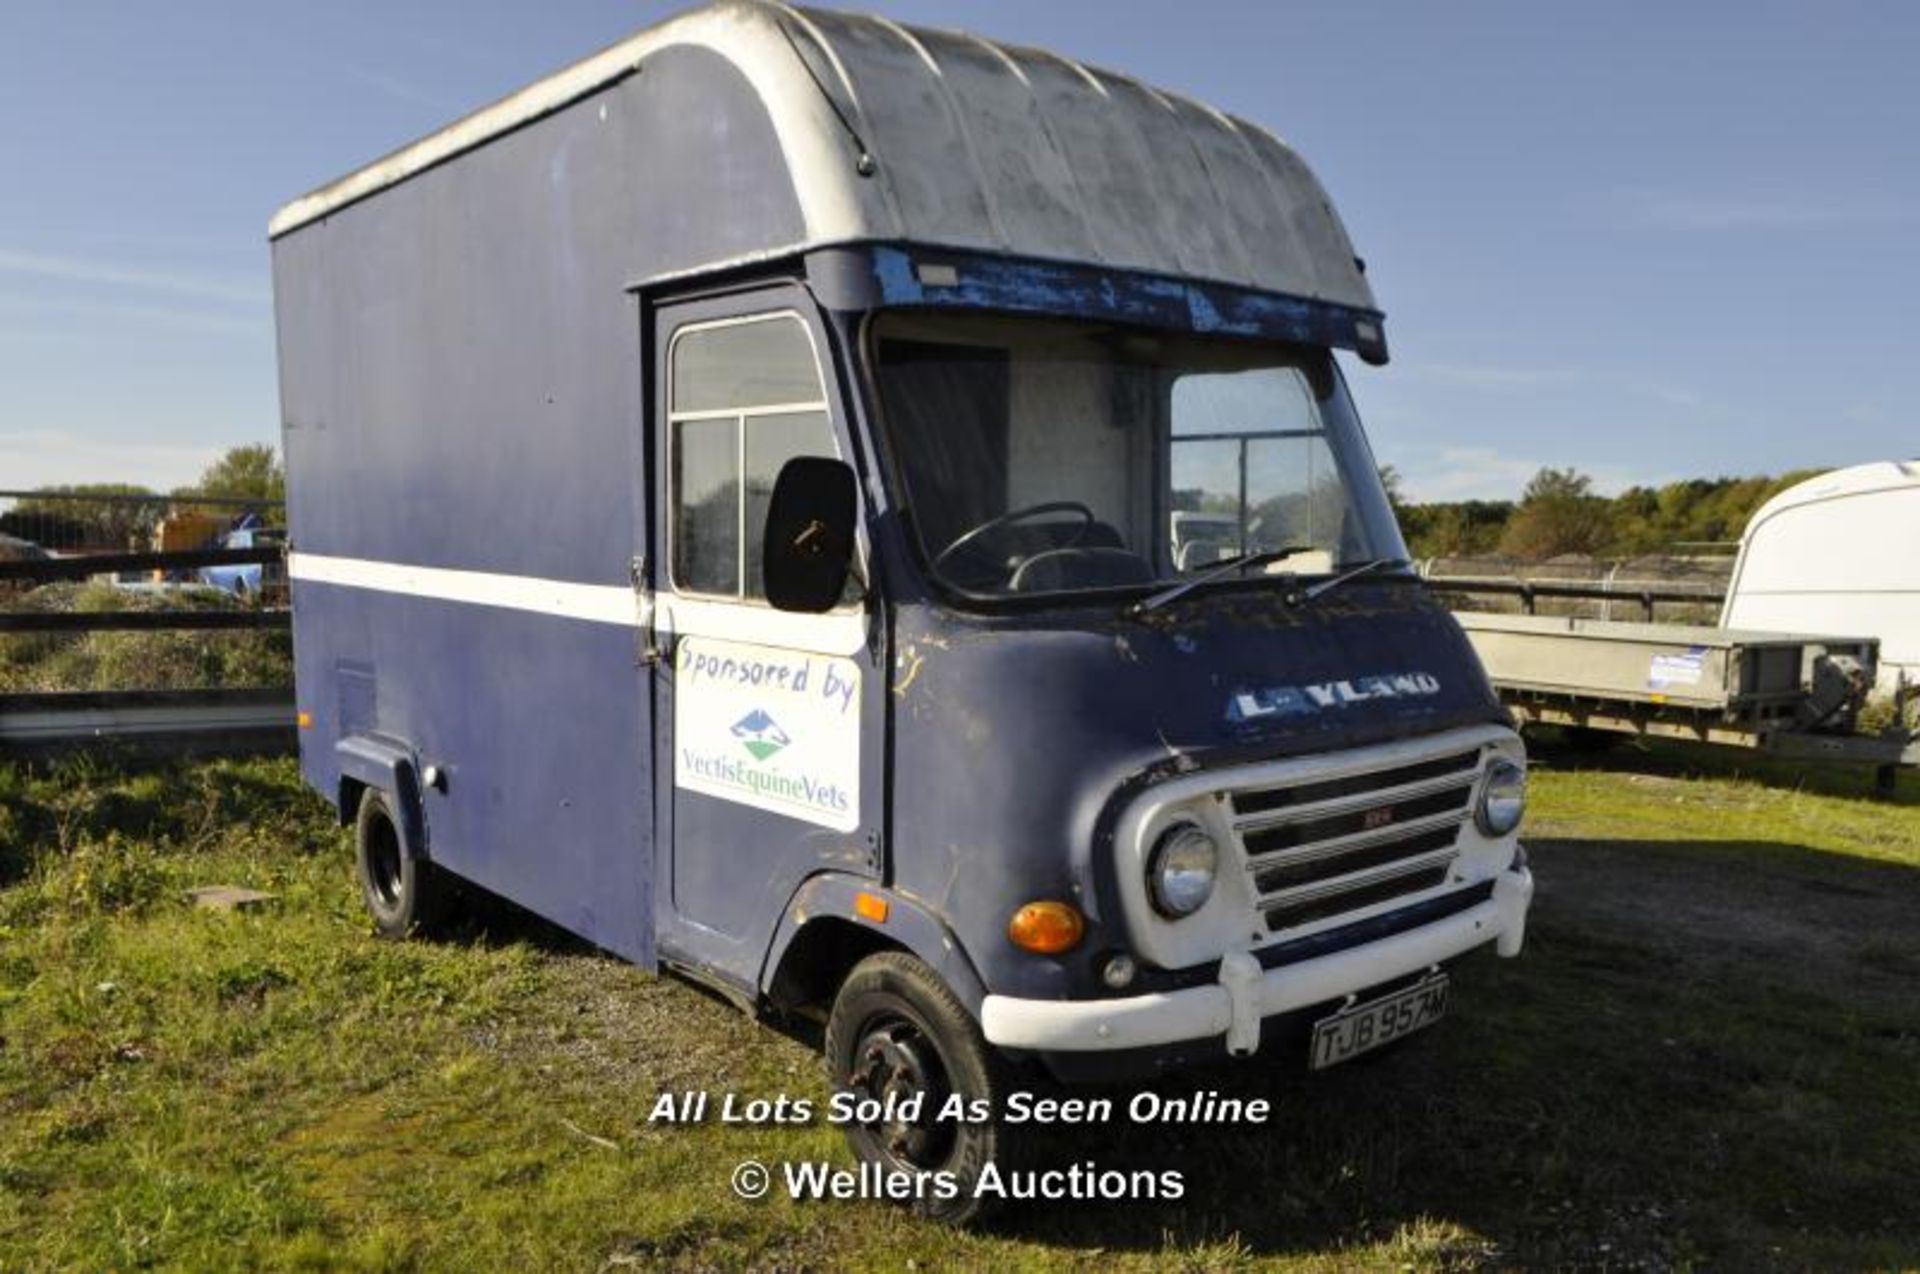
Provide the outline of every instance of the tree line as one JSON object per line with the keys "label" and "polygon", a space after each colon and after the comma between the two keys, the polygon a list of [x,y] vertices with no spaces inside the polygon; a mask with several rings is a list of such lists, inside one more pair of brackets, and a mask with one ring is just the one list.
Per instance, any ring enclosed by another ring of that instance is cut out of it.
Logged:
{"label": "tree line", "polygon": [[1672,553],[1738,541],[1752,514],[1772,496],[1823,471],[1797,470],[1779,475],[1688,479],[1656,487],[1635,486],[1611,497],[1595,494],[1590,477],[1571,468],[1541,468],[1528,483],[1518,501],[1408,502],[1402,494],[1399,475],[1388,465],[1381,471],[1409,549],[1417,557],[1500,555],[1535,561],[1571,554],[1611,559]]}
{"label": "tree line", "polygon": [[[1480,500],[1416,503],[1405,498],[1399,473],[1389,464],[1380,472],[1410,551],[1419,558],[1500,555],[1535,561],[1571,554],[1614,559],[1681,551],[1691,547],[1737,541],[1751,515],[1773,495],[1822,471],[1798,470],[1779,475],[1688,479],[1656,487],[1636,486],[1610,497],[1593,492],[1591,477],[1572,468],[1541,468],[1528,483],[1517,501]],[[259,444],[233,448],[209,466],[194,485],[163,492],[132,484],[84,484],[43,488],[0,516],[0,532],[34,540],[58,523],[90,544],[122,545],[148,534],[163,515],[192,511],[196,499],[261,501],[263,515],[273,519],[285,497],[285,470],[273,446]],[[73,497],[134,497],[107,502]],[[209,512],[233,514],[231,506],[208,507]]]}

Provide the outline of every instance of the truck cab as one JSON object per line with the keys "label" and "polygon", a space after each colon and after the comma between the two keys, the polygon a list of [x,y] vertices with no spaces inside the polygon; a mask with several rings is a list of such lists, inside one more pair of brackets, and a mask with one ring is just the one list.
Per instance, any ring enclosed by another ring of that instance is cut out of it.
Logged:
{"label": "truck cab", "polygon": [[[769,505],[836,466],[862,509],[820,538],[847,546],[847,571],[816,597],[821,617],[888,633],[884,717],[888,896],[924,913],[987,1043],[1072,1078],[1137,1074],[1282,1044],[1319,1066],[1358,1049],[1350,1038],[1301,1030],[1354,996],[1427,983],[1436,967],[1478,945],[1518,952],[1532,883],[1516,838],[1525,758],[1457,626],[1412,572],[1333,351],[1313,342],[1126,321],[1101,312],[1008,309],[1020,283],[970,304],[963,290],[861,291],[860,278],[921,277],[912,261],[892,270],[834,257],[810,291],[854,304],[818,310],[847,382],[864,386],[865,462],[855,467],[825,444],[772,483]],[[774,582],[796,559],[786,523],[756,515],[770,607],[805,606]],[[1182,562],[1183,513],[1203,508],[1234,553]],[[769,903],[726,886],[717,871],[710,890],[751,931]],[[1020,274],[1022,266],[947,256],[938,278]],[[682,642],[674,673],[698,678],[713,656]],[[697,486],[680,495],[680,517],[696,516]],[[1063,935],[1032,917],[1058,910]]]}
{"label": "truck cab", "polygon": [[967,1186],[1008,1151],[1000,1121],[941,1117],[943,1096],[1000,1100],[1032,1069],[1070,1080],[1146,1075],[1228,1056],[1323,1068],[1433,1023],[1445,1011],[1450,962],[1479,946],[1518,954],[1533,885],[1517,835],[1526,790],[1523,749],[1459,628],[1412,572],[1340,364],[1386,362],[1383,317],[1330,200],[1296,154],[1254,124],[1053,54],[787,5],[723,2],[647,31],[291,205],[274,221],[303,769],[355,827],[362,889],[381,931],[400,937],[432,917],[455,876],[505,895],[622,956],[714,985],[756,1013],[821,1018],[830,1083],[882,1112],[848,1128],[854,1152],[888,1170],[957,1181],[914,1206],[959,1221],[981,1206]]}

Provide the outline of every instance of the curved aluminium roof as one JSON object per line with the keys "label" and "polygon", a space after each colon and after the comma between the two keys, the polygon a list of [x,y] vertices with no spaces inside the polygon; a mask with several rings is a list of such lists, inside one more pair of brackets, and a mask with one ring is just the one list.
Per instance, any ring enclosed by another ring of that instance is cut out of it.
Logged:
{"label": "curved aluminium roof", "polygon": [[1743,534],[1743,540],[1749,539],[1761,525],[1776,515],[1791,508],[1836,498],[1906,487],[1920,487],[1920,460],[1904,461],[1889,460],[1866,463],[1824,473],[1799,483],[1773,496],[1752,515]]}
{"label": "curved aluminium roof", "polygon": [[269,234],[277,238],[635,74],[644,74],[649,57],[675,46],[695,46],[719,55],[750,84],[770,116],[806,231],[803,246],[888,241],[1081,262],[1229,284],[1375,310],[1374,299],[1327,193],[1295,152],[1264,129],[1184,97],[1044,51],[998,44],[974,36],[907,27],[882,18],[803,9],[767,0],[719,0],[654,26],[286,206],[272,220]]}
{"label": "curved aluminium roof", "polygon": [[[1882,665],[1920,660],[1920,568],[1902,546],[1912,544],[1916,529],[1912,520],[1920,510],[1911,499],[1892,502],[1854,499],[1897,492],[1920,494],[1920,460],[1871,462],[1820,474],[1775,495],[1755,512],[1745,528],[1720,619],[1723,627],[1781,627],[1871,634],[1882,640]],[[1807,517],[1784,517],[1805,511]]]}

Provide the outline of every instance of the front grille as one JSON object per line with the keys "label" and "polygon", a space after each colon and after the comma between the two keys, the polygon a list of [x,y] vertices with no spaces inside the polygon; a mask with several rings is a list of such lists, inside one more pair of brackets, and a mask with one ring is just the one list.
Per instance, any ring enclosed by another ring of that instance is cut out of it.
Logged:
{"label": "front grille", "polygon": [[1375,805],[1293,823],[1247,831],[1243,835],[1246,851],[1252,857],[1275,856],[1281,851],[1335,841],[1377,830],[1390,823],[1401,826],[1437,815],[1463,810],[1471,796],[1470,785],[1456,787],[1393,803],[1384,807]]}
{"label": "front grille", "polygon": [[1323,881],[1331,874],[1341,875],[1385,866],[1451,849],[1458,835],[1458,827],[1443,827],[1402,838],[1373,844],[1339,855],[1331,868],[1328,860],[1315,859],[1284,864],[1255,873],[1256,892],[1263,896]]}
{"label": "front grille", "polygon": [[1235,793],[1235,808],[1243,815],[1320,802],[1344,796],[1418,783],[1431,779],[1477,769],[1480,759],[1478,749],[1385,770],[1316,781],[1295,786]]}
{"label": "front grille", "polygon": [[1481,765],[1482,751],[1474,749],[1424,761],[1283,787],[1228,792],[1229,811],[1267,928],[1276,932],[1430,890],[1447,881]]}
{"label": "front grille", "polygon": [[1266,913],[1268,928],[1274,930],[1305,924],[1433,888],[1446,881],[1448,868],[1444,864],[1331,897],[1284,903]]}

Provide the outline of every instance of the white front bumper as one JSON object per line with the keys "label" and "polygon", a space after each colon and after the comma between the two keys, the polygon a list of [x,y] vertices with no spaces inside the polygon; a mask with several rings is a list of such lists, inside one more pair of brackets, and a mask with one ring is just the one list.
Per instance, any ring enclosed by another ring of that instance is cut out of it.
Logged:
{"label": "white front bumper", "polygon": [[1534,886],[1531,874],[1524,868],[1504,871],[1496,878],[1491,898],[1467,910],[1409,931],[1341,952],[1263,971],[1250,953],[1234,952],[1221,960],[1217,983],[1179,990],[1116,999],[1057,1001],[987,995],[980,1018],[986,1040],[1001,1047],[1049,1051],[1097,1051],[1163,1045],[1224,1035],[1227,1051],[1241,1057],[1257,1050],[1262,1019],[1321,1003],[1416,972],[1494,940],[1503,958],[1519,954]]}

